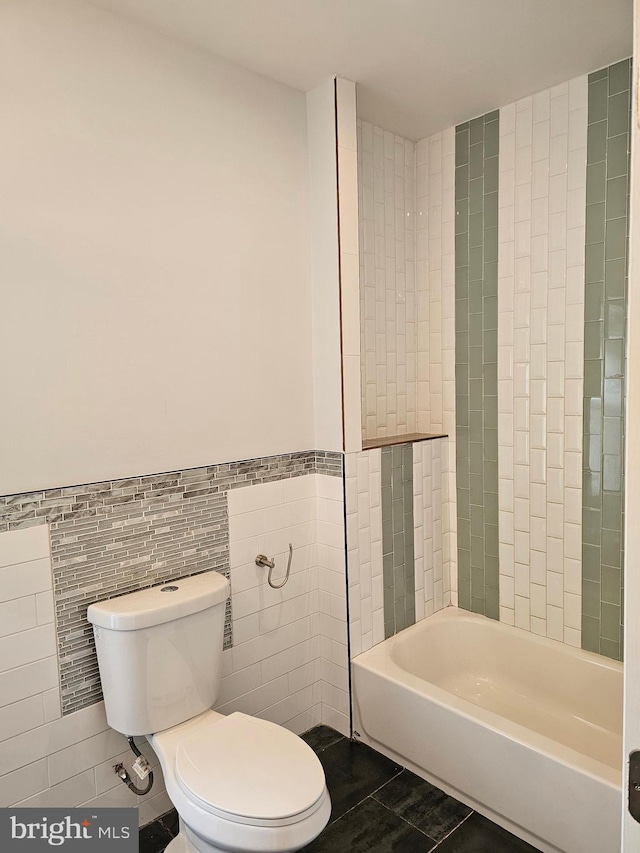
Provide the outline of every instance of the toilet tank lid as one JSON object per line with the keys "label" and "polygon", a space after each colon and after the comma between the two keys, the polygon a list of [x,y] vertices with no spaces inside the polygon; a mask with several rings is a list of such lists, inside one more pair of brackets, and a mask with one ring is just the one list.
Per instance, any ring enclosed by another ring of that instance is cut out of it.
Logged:
{"label": "toilet tank lid", "polygon": [[137,630],[157,625],[202,611],[224,602],[229,594],[229,582],[220,572],[211,571],[172,581],[90,605],[87,612],[88,621],[103,628],[119,631]]}

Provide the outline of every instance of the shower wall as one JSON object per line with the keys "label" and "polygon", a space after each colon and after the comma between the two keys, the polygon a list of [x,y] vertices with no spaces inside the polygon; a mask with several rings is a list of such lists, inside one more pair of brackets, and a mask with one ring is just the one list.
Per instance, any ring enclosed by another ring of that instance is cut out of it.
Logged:
{"label": "shower wall", "polygon": [[[553,87],[415,144],[360,122],[361,280],[364,433],[366,438],[413,431],[440,434],[438,506],[445,603],[459,604],[527,630],[616,658],[621,657],[624,401],[630,97],[630,60]],[[408,367],[398,382],[398,334],[408,363],[415,359],[415,418],[397,419],[414,388]],[[412,228],[411,192],[407,185],[415,152],[415,220]],[[415,233],[415,277],[409,290],[410,247]],[[373,639],[390,628],[384,611]],[[404,182],[399,172],[404,151]]]}
{"label": "shower wall", "polygon": [[[630,62],[626,61],[560,85],[499,109],[497,338],[498,386],[495,398],[491,373],[496,318],[487,312],[494,300],[486,262],[491,260],[486,218],[482,238],[471,207],[471,170],[480,178],[480,157],[484,157],[486,186],[487,140],[472,136],[477,120],[456,128],[456,357],[457,395],[458,581],[461,591],[471,575],[471,598],[459,595],[460,604],[530,631],[615,658],[622,657],[623,422],[630,97]],[[487,524],[487,501],[494,498],[486,480],[493,470],[493,450],[480,440],[496,422],[498,444],[498,560]],[[470,453],[468,479],[464,449],[476,434],[476,454]],[[471,357],[471,334],[482,347]],[[496,570],[498,574],[499,614],[495,614]],[[470,270],[483,261],[482,280]],[[473,390],[472,372],[483,381]]]}
{"label": "shower wall", "polygon": [[417,340],[419,417],[418,428],[420,433],[445,435],[440,441],[442,487],[439,498],[442,502],[442,553],[446,603],[457,604],[458,579],[456,537],[457,525],[456,460],[455,339],[455,186],[455,130],[452,128],[416,142],[417,175],[417,209],[416,278],[418,314]]}
{"label": "shower wall", "polygon": [[358,121],[358,171],[360,247],[360,283],[362,420],[363,439],[417,432],[418,427],[416,336],[415,217],[415,143],[364,121]]}
{"label": "shower wall", "polygon": [[586,157],[587,133],[587,77],[583,76],[500,109],[500,248],[498,294],[499,316],[499,421],[498,426],[500,490],[500,620],[579,647],[581,620],[581,477]]}
{"label": "shower wall", "polygon": [[627,60],[589,75],[586,210],[584,365],[583,500],[582,553],[583,568],[582,603],[582,643],[584,648],[614,657],[622,657],[622,630],[624,502],[624,440],[626,356],[627,274],[628,262],[631,89],[631,61]]}
{"label": "shower wall", "polygon": [[456,603],[455,483],[454,192],[455,129],[413,143],[362,120],[358,122],[358,145],[360,221],[360,301],[361,315],[363,438],[371,439],[417,432],[445,437],[347,454],[345,459],[351,655],[355,655],[450,603]]}
{"label": "shower wall", "polygon": [[347,556],[349,595],[351,656],[356,655],[451,603],[450,572],[445,552],[447,522],[443,515],[444,499],[443,450],[446,446],[442,438],[347,454],[345,461],[347,522]]}

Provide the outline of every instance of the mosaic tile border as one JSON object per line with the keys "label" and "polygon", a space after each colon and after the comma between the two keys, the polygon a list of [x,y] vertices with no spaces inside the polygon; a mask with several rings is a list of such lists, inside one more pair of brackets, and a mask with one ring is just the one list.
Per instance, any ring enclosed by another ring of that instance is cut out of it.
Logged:
{"label": "mosaic tile border", "polygon": [[498,509],[498,397],[497,377],[498,281],[498,187],[499,111],[494,111],[456,127],[455,176],[455,281],[456,389],[456,439],[458,570],[458,606],[499,619]]}
{"label": "mosaic tile border", "polygon": [[[226,492],[231,489],[316,473],[342,477],[343,454],[313,450],[179,471],[0,497],[0,532],[49,523],[63,714],[68,714],[102,699],[91,626],[86,622],[86,609],[92,602],[212,569],[229,575],[229,542]],[[232,646],[230,599],[226,607],[224,648]]]}
{"label": "mosaic tile border", "polygon": [[626,358],[626,321],[627,317],[631,87],[631,60],[627,59],[589,75],[586,214],[585,283],[583,485],[582,588],[582,648],[616,659],[622,659],[623,631],[624,434]]}

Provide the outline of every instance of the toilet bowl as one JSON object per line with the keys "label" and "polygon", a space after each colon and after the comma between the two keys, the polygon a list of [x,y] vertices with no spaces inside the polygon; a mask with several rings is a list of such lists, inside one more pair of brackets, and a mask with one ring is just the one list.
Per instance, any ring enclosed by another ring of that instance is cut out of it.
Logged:
{"label": "toilet bowl", "polygon": [[172,853],[291,853],[307,845],[320,833],[329,820],[331,805],[322,767],[315,753],[302,739],[278,725],[237,712],[225,716],[212,710],[220,688],[225,604],[230,584],[221,574],[212,571],[90,605],[87,616],[93,626],[108,725],[128,736],[145,735],[160,761],[168,794],[180,817],[180,832],[167,849]]}
{"label": "toilet bowl", "polygon": [[181,833],[168,848],[171,852],[190,851],[205,853],[212,851],[269,851],[285,853],[299,849],[312,841],[326,825],[332,810],[322,767],[315,753],[298,737],[280,726],[239,713],[224,716],[210,710],[192,721],[147,737],[160,761],[167,791],[181,818]]}

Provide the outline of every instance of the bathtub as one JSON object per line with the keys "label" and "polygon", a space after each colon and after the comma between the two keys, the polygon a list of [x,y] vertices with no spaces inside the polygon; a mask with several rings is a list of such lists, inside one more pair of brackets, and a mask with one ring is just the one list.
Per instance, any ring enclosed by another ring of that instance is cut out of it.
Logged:
{"label": "bathtub", "polygon": [[354,728],[361,739],[546,853],[620,853],[623,665],[450,606],[353,659]]}

